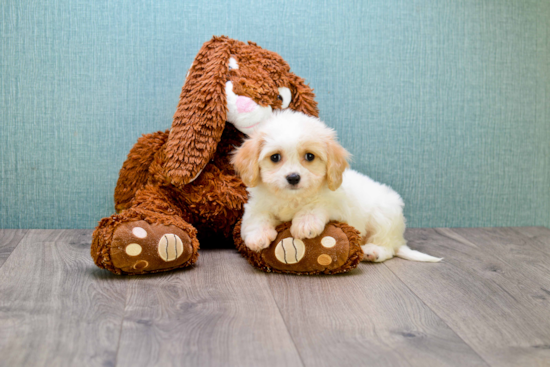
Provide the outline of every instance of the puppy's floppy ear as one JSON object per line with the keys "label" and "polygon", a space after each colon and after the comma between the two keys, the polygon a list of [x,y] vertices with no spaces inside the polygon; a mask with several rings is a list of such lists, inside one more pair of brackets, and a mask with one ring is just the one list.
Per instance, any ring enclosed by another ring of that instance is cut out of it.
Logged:
{"label": "puppy's floppy ear", "polygon": [[260,181],[260,171],[258,159],[261,151],[264,140],[264,135],[260,133],[256,133],[246,140],[241,147],[236,150],[232,157],[231,161],[236,171],[240,176],[245,185],[249,187],[256,187]]}
{"label": "puppy's floppy ear", "polygon": [[334,139],[332,138],[327,141],[327,180],[328,186],[330,190],[334,191],[340,187],[342,183],[343,175],[345,169],[349,167],[348,160],[351,154]]}
{"label": "puppy's floppy ear", "polygon": [[226,78],[230,54],[230,39],[223,37],[215,37],[204,44],[195,59],[181,92],[180,99],[167,142],[165,148],[165,172],[171,183],[178,185],[184,185],[192,181],[204,168],[214,154],[223,132],[226,120],[227,108],[225,89]]}
{"label": "puppy's floppy ear", "polygon": [[290,104],[288,108],[305,114],[310,116],[317,117],[319,113],[315,99],[315,95],[312,88],[305,84],[305,80],[297,76],[293,73],[290,73],[288,76],[290,80],[290,87],[292,95],[292,99]]}

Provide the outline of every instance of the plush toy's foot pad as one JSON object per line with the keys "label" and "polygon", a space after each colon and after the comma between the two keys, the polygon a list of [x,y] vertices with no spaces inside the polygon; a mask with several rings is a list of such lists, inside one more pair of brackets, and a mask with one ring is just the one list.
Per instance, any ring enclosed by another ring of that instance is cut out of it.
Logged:
{"label": "plush toy's foot pad", "polygon": [[240,237],[240,222],[235,231],[235,240],[238,249],[243,256],[247,258],[252,265],[265,271],[301,274],[332,274],[346,272],[356,267],[362,258],[363,253],[359,245],[359,233],[351,227],[342,223],[330,222],[321,235],[312,239],[294,239],[290,232],[290,223],[285,223],[277,228],[278,236],[268,248],[258,253],[251,251],[244,243]]}
{"label": "plush toy's foot pad", "polygon": [[117,227],[113,235],[110,251],[110,256],[113,266],[127,273],[137,274],[161,271],[179,267],[188,261],[192,256],[194,251],[189,235],[184,231],[173,225],[149,224],[145,220],[124,222]]}

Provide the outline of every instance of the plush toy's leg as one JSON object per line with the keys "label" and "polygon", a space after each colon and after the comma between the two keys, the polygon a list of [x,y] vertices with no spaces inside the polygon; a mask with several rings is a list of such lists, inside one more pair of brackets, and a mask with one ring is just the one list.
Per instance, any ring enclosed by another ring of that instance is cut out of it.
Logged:
{"label": "plush toy's leg", "polygon": [[117,274],[143,274],[170,270],[189,266],[197,260],[199,244],[196,235],[197,230],[184,219],[184,213],[173,203],[168,194],[158,187],[148,186],[137,193],[132,207],[110,217],[102,219],[93,234],[91,254],[96,265]]}
{"label": "plush toy's leg", "polygon": [[258,253],[251,250],[245,245],[240,233],[241,222],[236,225],[234,232],[234,241],[239,252],[255,267],[264,271],[269,272],[300,274],[333,274],[345,272],[355,268],[363,258],[363,252],[360,246],[360,234],[356,229],[344,223],[332,222],[328,223],[321,235],[315,238],[302,240],[294,239],[290,233],[291,222],[284,223],[277,227],[278,236],[269,247]]}

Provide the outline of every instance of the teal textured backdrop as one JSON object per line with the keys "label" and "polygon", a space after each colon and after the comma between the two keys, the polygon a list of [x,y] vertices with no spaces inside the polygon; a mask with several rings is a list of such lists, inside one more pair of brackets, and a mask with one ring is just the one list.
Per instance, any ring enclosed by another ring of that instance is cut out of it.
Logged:
{"label": "teal textured backdrop", "polygon": [[130,148],[141,134],[169,128],[188,67],[202,44],[216,34],[256,42],[262,47],[278,52],[316,91],[322,118],[338,130],[342,143],[354,154],[353,168],[395,188],[404,197],[409,227],[550,225],[550,1],[377,0],[373,1],[213,1],[59,0],[43,1],[3,0],[0,4],[0,72],[0,228],[93,228],[101,217],[113,214],[113,192],[120,168]]}

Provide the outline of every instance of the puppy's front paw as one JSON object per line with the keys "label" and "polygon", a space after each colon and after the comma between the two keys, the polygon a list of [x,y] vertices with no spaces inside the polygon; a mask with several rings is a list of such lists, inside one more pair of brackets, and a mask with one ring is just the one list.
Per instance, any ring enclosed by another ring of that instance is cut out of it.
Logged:
{"label": "puppy's front paw", "polygon": [[266,228],[261,230],[257,230],[248,234],[244,241],[247,247],[256,252],[260,252],[262,250],[266,248],[270,245],[272,241],[274,241],[277,236],[277,231],[272,228]]}
{"label": "puppy's front paw", "polygon": [[314,238],[318,236],[322,233],[325,228],[326,222],[314,215],[310,214],[293,219],[291,229],[290,228],[291,233],[294,238],[302,239],[305,238],[309,239]]}

